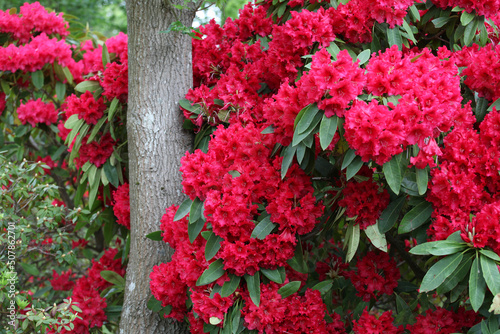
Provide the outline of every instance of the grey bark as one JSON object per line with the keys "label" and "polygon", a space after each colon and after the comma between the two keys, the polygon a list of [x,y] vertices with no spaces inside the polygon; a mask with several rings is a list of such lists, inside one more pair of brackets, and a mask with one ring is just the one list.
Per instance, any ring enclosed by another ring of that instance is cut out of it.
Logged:
{"label": "grey bark", "polygon": [[156,0],[127,0],[129,71],[129,92],[127,122],[129,157],[129,173],[131,217],[131,239],[129,261],[126,276],[125,296],[120,326],[120,334],[159,333],[186,333],[186,325],[169,319],[163,319],[148,309],[146,305],[151,295],[149,287],[149,275],[154,265],[169,261],[173,251],[165,243],[146,239],[146,235],[160,229],[160,218],[165,213],[165,209],[173,204],[180,204],[183,199],[181,188],[180,159],[192,145],[192,136],[182,130],[183,117],[179,109],[178,102],[192,85],[191,42],[190,37],[179,33],[159,33],[168,29],[171,22],[179,20],[186,26],[191,26],[195,13],[195,9],[185,10],[172,9],[170,3],[183,3],[177,0],[168,1]]}

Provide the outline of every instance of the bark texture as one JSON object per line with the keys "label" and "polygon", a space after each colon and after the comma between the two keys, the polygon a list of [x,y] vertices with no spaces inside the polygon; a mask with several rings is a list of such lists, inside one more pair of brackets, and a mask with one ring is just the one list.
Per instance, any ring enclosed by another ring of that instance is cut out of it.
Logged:
{"label": "bark texture", "polygon": [[190,134],[182,130],[183,117],[179,109],[178,102],[192,85],[191,40],[188,36],[177,33],[159,33],[168,29],[171,22],[179,20],[186,26],[191,26],[196,10],[178,10],[171,7],[171,3],[183,2],[176,0],[127,0],[129,69],[129,91],[127,123],[129,154],[129,172],[131,215],[131,236],[130,251],[125,290],[125,296],[119,334],[186,333],[186,326],[170,319],[164,319],[147,309],[146,305],[151,293],[149,287],[149,276],[153,266],[170,260],[173,251],[164,243],[147,239],[146,234],[159,230],[161,216],[165,213],[165,208],[173,204],[180,204],[183,199],[181,189],[180,159],[191,146],[192,138]]}

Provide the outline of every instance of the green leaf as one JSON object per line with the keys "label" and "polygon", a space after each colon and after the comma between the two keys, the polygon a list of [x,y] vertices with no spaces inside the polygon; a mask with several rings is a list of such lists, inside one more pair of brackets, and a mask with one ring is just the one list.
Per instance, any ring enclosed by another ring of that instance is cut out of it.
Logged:
{"label": "green leaf", "polygon": [[156,231],[151,233],[150,233],[146,235],[146,237],[154,241],[161,241],[163,239],[162,236],[162,231]]}
{"label": "green leaf", "polygon": [[271,233],[274,228],[275,228],[276,224],[272,223],[270,219],[270,216],[266,216],[262,221],[257,224],[252,232],[251,236],[252,238],[256,238],[262,240],[268,235]]}
{"label": "green leaf", "polygon": [[111,165],[109,161],[107,161],[103,166],[103,170],[106,177],[109,181],[114,187],[118,187],[119,185],[119,181],[117,172],[116,167],[112,166]]}
{"label": "green leaf", "polygon": [[362,161],[360,156],[356,156],[354,160],[347,166],[346,173],[346,179],[349,180],[354,176],[355,176],[358,171],[360,170],[363,165],[363,161]]}
{"label": "green leaf", "polygon": [[411,210],[407,213],[405,215],[402,220],[398,229],[398,233],[401,234],[407,233],[414,230],[422,225],[430,218],[433,211],[432,204],[426,201],[424,201],[416,206]]}
{"label": "green leaf", "polygon": [[383,251],[383,252],[387,252],[388,248],[387,247],[387,241],[385,235],[380,233],[378,225],[378,220],[377,223],[369,226],[365,229],[365,232],[367,236],[370,240],[373,246]]}
{"label": "green leaf", "polygon": [[216,255],[219,250],[221,246],[221,242],[223,239],[215,234],[212,231],[207,241],[205,248],[205,258],[208,262],[211,259]]}
{"label": "green leaf", "polygon": [[420,289],[420,293],[425,292],[431,291],[439,287],[445,280],[448,277],[456,270],[461,261],[463,257],[462,253],[455,253],[444,258],[439,261],[430,268],[424,277],[421,284]]}
{"label": "green leaf", "polygon": [[385,233],[389,231],[395,224],[403,206],[406,201],[406,197],[404,196],[398,198],[394,201],[390,203],[387,207],[382,213],[378,221],[378,225],[380,233]]}
{"label": "green leaf", "polygon": [[356,253],[357,249],[359,245],[360,237],[360,228],[359,224],[354,225],[354,222],[351,222],[348,227],[346,233],[346,238],[345,236],[347,247],[346,262],[350,262],[353,258]]}
{"label": "green leaf", "polygon": [[102,117],[97,123],[94,127],[92,131],[87,140],[87,144],[91,143],[94,140],[102,126],[105,123],[106,119],[105,117]]}
{"label": "green leaf", "polygon": [[428,184],[428,165],[426,168],[422,169],[416,168],[416,178],[418,189],[418,191],[419,195],[423,195],[426,193]]}
{"label": "green leaf", "polygon": [[495,261],[484,255],[479,256],[484,279],[488,287],[494,296],[500,293],[500,275],[499,270]]}
{"label": "green leaf", "polygon": [[117,108],[119,102],[118,98],[115,97],[112,101],[110,105],[110,107],[108,111],[108,121],[109,123],[112,119]]}
{"label": "green leaf", "polygon": [[220,295],[224,298],[229,296],[235,292],[238,287],[240,283],[241,277],[233,274],[229,274],[230,280],[225,282],[224,283],[221,290]]}
{"label": "green leaf", "polygon": [[418,43],[417,40],[416,40],[412,30],[411,27],[406,20],[405,18],[403,21],[403,27],[405,31],[408,35],[409,39],[416,44]]}
{"label": "green leaf", "polygon": [[[310,121],[302,121],[306,118],[305,114],[299,123],[294,133],[292,142],[292,146],[297,146],[300,142],[305,141],[306,138],[314,135],[314,131],[316,127],[320,122],[322,118],[322,114],[318,112],[316,113],[315,113],[312,120]],[[298,132],[302,123],[303,124],[305,123],[309,124],[308,128],[306,129],[302,132]]]}
{"label": "green leaf", "polygon": [[432,255],[439,256],[452,254],[463,250],[467,247],[465,243],[459,243],[454,241],[444,240],[439,240],[437,241],[427,242],[416,246],[411,249],[408,253],[415,255]]}
{"label": "green leaf", "polygon": [[57,81],[55,87],[55,89],[57,97],[58,100],[63,101],[65,98],[66,89],[66,85],[59,81]]}
{"label": "green leaf", "polygon": [[93,81],[89,80],[87,81],[80,82],[78,85],[76,85],[74,89],[79,92],[84,93],[87,91],[95,92],[97,89],[101,87],[99,82],[97,81]]}
{"label": "green leaf", "polygon": [[492,111],[496,106],[496,110],[500,110],[500,98],[498,99],[491,104],[487,110],[488,111]]}
{"label": "green leaf", "polygon": [[387,28],[387,31],[386,31],[389,44],[389,46],[397,45],[399,50],[402,50],[402,39],[400,31],[398,26],[394,27],[396,28],[391,29]]}
{"label": "green leaf", "polygon": [[191,205],[189,213],[189,224],[192,224],[196,222],[203,217],[202,216],[203,203],[199,198],[195,198]]}
{"label": "green leaf", "polygon": [[188,234],[190,242],[193,243],[203,228],[205,224],[205,219],[198,219],[195,223],[191,224],[190,222],[188,225]]}
{"label": "green leaf", "polygon": [[279,268],[273,270],[269,269],[261,268],[260,271],[270,280],[279,284],[280,284],[284,283],[285,277],[285,272],[284,267],[277,267]]}
{"label": "green leaf", "polygon": [[65,128],[68,129],[73,129],[77,126],[82,124],[84,121],[83,119],[79,119],[78,116],[78,114],[73,114],[67,119],[64,125]]}
{"label": "green leaf", "polygon": [[69,84],[73,85],[73,76],[72,74],[67,67],[63,67],[65,68],[62,68],[62,73],[63,71],[64,76],[67,80]]}
{"label": "green leaf", "polygon": [[470,273],[469,282],[469,297],[471,305],[473,310],[477,312],[482,305],[484,300],[486,289],[486,284],[479,262],[479,255],[477,254],[472,264]]}
{"label": "green leaf", "polygon": [[403,177],[402,158],[402,153],[393,157],[390,161],[386,162],[383,166],[383,171],[387,181],[390,187],[396,195],[399,195],[400,188]]}
{"label": "green leaf", "polygon": [[409,9],[410,9],[410,12],[415,22],[416,21],[420,21],[420,13],[418,9],[416,7],[414,3]]}
{"label": "green leaf", "polygon": [[469,13],[465,11],[463,11],[460,17],[460,21],[463,26],[467,26],[475,17],[475,14],[473,13]]}
{"label": "green leaf", "polygon": [[162,302],[158,300],[153,296],[151,296],[147,303],[147,308],[154,312],[159,312],[162,308]]}
{"label": "green leaf", "polygon": [[495,252],[485,249],[480,249],[479,252],[483,255],[490,258],[491,259],[495,261],[500,262],[500,256],[495,253]]}
{"label": "green leaf", "polygon": [[466,46],[470,46],[476,33],[478,22],[479,21],[475,18],[465,27],[464,36],[464,45]]}
{"label": "green leaf", "polygon": [[182,99],[179,101],[179,105],[184,109],[188,111],[196,114],[200,114],[200,108],[198,104],[192,105],[192,102],[186,99]]}
{"label": "green leaf", "polygon": [[24,271],[25,271],[29,274],[35,276],[39,276],[40,274],[40,272],[39,271],[35,265],[21,262],[20,264]]}
{"label": "green leaf", "polygon": [[332,288],[333,284],[333,280],[329,279],[331,280],[326,280],[318,283],[312,287],[312,290],[319,290],[322,295],[326,293]]}
{"label": "green leaf", "polygon": [[100,275],[104,280],[118,286],[123,287],[125,286],[125,280],[122,276],[117,273],[113,271],[106,270],[102,270],[100,273]]}
{"label": "green leaf", "polygon": [[435,28],[440,28],[447,24],[452,18],[450,17],[440,17],[433,20],[432,21],[433,25],[434,23]]}
{"label": "green leaf", "polygon": [[90,190],[88,199],[89,203],[89,208],[92,208],[95,200],[97,197],[97,192],[99,188],[100,183],[100,179],[101,169],[97,169],[96,172],[94,182],[90,182],[90,179],[89,182],[90,186]]}
{"label": "green leaf", "polygon": [[342,170],[349,166],[356,156],[355,151],[356,150],[350,149],[345,153],[341,168]]}
{"label": "green leaf", "polygon": [[321,148],[324,150],[329,146],[332,141],[337,130],[338,118],[336,115],[329,117],[329,118],[324,115],[323,116],[320,124],[319,135]]}
{"label": "green leaf", "polygon": [[359,65],[362,65],[366,63],[370,58],[371,53],[370,49],[367,49],[363,51],[357,56],[357,60],[359,60]]}
{"label": "green leaf", "polygon": [[254,304],[258,307],[259,307],[260,303],[260,275],[258,271],[252,276],[251,276],[247,274],[244,276],[247,283],[247,286],[250,297]]}
{"label": "green leaf", "polygon": [[283,299],[297,292],[299,289],[301,285],[301,282],[299,281],[293,281],[285,285],[278,290],[278,292],[281,296]]}
{"label": "green leaf", "polygon": [[450,291],[456,287],[466,276],[469,272],[471,267],[473,255],[472,257],[472,253],[470,256],[464,256],[461,262],[457,268],[444,282],[437,290],[437,293],[441,295]]}
{"label": "green leaf", "polygon": [[174,216],[174,222],[179,220],[185,217],[190,211],[193,201],[189,200],[191,199],[187,199],[183,201],[177,210]]}
{"label": "green leaf", "polygon": [[284,179],[288,170],[291,165],[296,151],[296,147],[291,146],[287,146],[283,151],[282,155],[283,157],[281,169],[281,178]]}
{"label": "green leaf", "polygon": [[110,56],[108,51],[107,46],[108,45],[104,44],[102,46],[102,61],[104,69],[106,69],[106,66],[109,62],[110,64]]}
{"label": "green leaf", "polygon": [[40,70],[31,73],[31,78],[34,85],[37,89],[41,89],[43,87],[44,83],[44,76],[42,71]]}
{"label": "green leaf", "polygon": [[297,245],[295,249],[294,257],[288,260],[287,263],[295,270],[301,273],[308,273],[308,269],[303,257],[303,251],[302,246],[300,240],[298,240]]}
{"label": "green leaf", "polygon": [[477,101],[475,110],[475,114],[477,122],[482,122],[484,119],[486,115],[489,101],[481,96]]}
{"label": "green leaf", "polygon": [[218,259],[211,264],[210,265],[202,274],[198,279],[196,283],[196,286],[200,286],[209,284],[213,282],[219,278],[224,275],[225,272],[223,268],[224,266],[222,259]]}

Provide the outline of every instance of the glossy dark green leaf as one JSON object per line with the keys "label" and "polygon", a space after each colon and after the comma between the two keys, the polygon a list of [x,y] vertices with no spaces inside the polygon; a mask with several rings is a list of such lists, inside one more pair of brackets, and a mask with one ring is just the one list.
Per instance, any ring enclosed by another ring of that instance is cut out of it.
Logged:
{"label": "glossy dark green leaf", "polygon": [[188,225],[188,234],[190,242],[193,243],[203,228],[205,224],[205,219],[198,219],[195,223],[191,224],[190,222]]}
{"label": "glossy dark green leaf", "polygon": [[204,205],[202,201],[201,201],[197,198],[195,198],[191,205],[189,213],[189,224],[192,224],[196,222],[201,219],[203,206]]}
{"label": "glossy dark green leaf", "polygon": [[416,206],[407,213],[406,213],[401,222],[398,231],[399,234],[407,233],[414,230],[422,225],[430,218],[433,211],[432,204],[426,201],[424,201]]}
{"label": "glossy dark green leaf", "polygon": [[146,237],[154,241],[161,241],[162,239],[162,231],[157,231],[150,233],[146,235]]}
{"label": "glossy dark green leaf", "polygon": [[483,255],[495,261],[500,262],[500,256],[494,252],[486,249],[480,249],[479,252]]}
{"label": "glossy dark green leaf", "polygon": [[477,30],[478,22],[477,18],[475,18],[465,26],[464,37],[464,46],[469,46],[473,43],[472,42]]}
{"label": "glossy dark green leaf", "polygon": [[319,135],[321,148],[324,150],[329,146],[332,141],[337,130],[338,118],[335,114],[329,118],[324,115],[323,116],[320,124]]}
{"label": "glossy dark green leaf", "polygon": [[475,114],[477,122],[482,122],[484,119],[486,115],[488,107],[489,101],[486,99],[482,97],[479,97],[476,103]]}
{"label": "glossy dark green leaf", "polygon": [[314,131],[320,122],[322,118],[322,114],[318,112],[314,116],[308,128],[303,132],[299,133],[298,131],[299,127],[295,130],[292,141],[292,146],[297,146],[300,142],[308,140],[307,137],[312,138],[308,141],[311,141],[314,136],[315,132]]}
{"label": "glossy dark green leaf", "polygon": [[394,27],[396,28],[391,29],[387,28],[387,36],[389,44],[389,46],[397,45],[399,50],[402,50],[402,39],[400,31],[398,26]]}
{"label": "glossy dark green leaf", "polygon": [[285,285],[278,290],[278,292],[281,296],[283,299],[297,292],[299,289],[301,285],[301,282],[299,281],[293,281]]}
{"label": "glossy dark green leaf", "polygon": [[379,231],[383,234],[389,231],[393,227],[397,220],[400,214],[402,208],[406,200],[406,196],[403,196],[398,198],[389,204],[386,209],[382,213],[378,222]]}
{"label": "glossy dark green leaf", "polygon": [[326,280],[318,283],[312,287],[312,290],[319,290],[322,295],[329,291],[332,288],[333,284],[333,280],[329,279],[331,280]]}
{"label": "glossy dark green leaf", "polygon": [[416,180],[418,188],[418,191],[419,195],[423,195],[426,193],[428,184],[428,167],[427,167],[423,169],[416,168]]}
{"label": "glossy dark green leaf", "polygon": [[346,180],[350,180],[352,177],[356,175],[363,165],[363,161],[362,161],[360,156],[356,156],[352,162],[347,166],[346,173]]}
{"label": "glossy dark green leaf", "polygon": [[394,193],[397,195],[399,194],[402,180],[404,175],[403,176],[402,159],[402,153],[391,158],[391,160],[387,162],[383,165],[383,171],[388,184]]}
{"label": "glossy dark green leaf", "polygon": [[284,267],[280,267],[274,270],[262,268],[260,270],[268,279],[277,283],[280,284],[284,283],[285,277],[285,272]]}
{"label": "glossy dark green leaf", "polygon": [[276,224],[272,223],[270,219],[270,216],[266,216],[264,219],[257,224],[252,232],[251,237],[263,240],[266,236],[270,234],[274,228],[275,228]]}
{"label": "glossy dark green leaf", "polygon": [[35,265],[27,263],[21,262],[20,264],[24,271],[29,274],[37,277],[38,275],[39,277],[40,273],[38,269]]}
{"label": "glossy dark green leaf", "polygon": [[33,73],[32,71],[31,76],[33,84],[37,89],[41,89],[43,87],[44,83],[44,76],[42,71],[40,70],[34,72]]}
{"label": "glossy dark green leaf", "polygon": [[185,217],[190,211],[193,201],[189,200],[191,199],[187,199],[183,201],[177,210],[174,216],[174,222],[179,220]]}
{"label": "glossy dark green leaf", "polygon": [[476,256],[472,264],[470,273],[469,282],[469,299],[473,310],[477,312],[483,303],[486,291],[486,284],[481,268],[479,261],[479,256]]}
{"label": "glossy dark green leaf", "polygon": [[431,291],[439,287],[445,280],[448,277],[456,270],[461,261],[463,257],[463,253],[455,253],[455,254],[447,256],[436,263],[430,268],[422,280],[420,288],[420,293]]}
{"label": "glossy dark green leaf", "polygon": [[240,283],[241,277],[233,274],[229,274],[230,280],[231,281],[225,281],[223,285],[220,293],[223,298],[227,297],[234,293],[238,287]]}
{"label": "glossy dark green leaf", "polygon": [[79,92],[84,93],[87,91],[95,92],[97,89],[101,87],[99,82],[97,81],[88,80],[86,81],[81,82],[77,85],[76,85],[74,89]]}
{"label": "glossy dark green leaf", "polygon": [[119,180],[116,167],[112,166],[111,165],[109,161],[107,161],[103,166],[103,170],[105,175],[108,180],[114,187],[118,187],[119,185]]}
{"label": "glossy dark green leaf", "polygon": [[356,157],[355,150],[351,149],[350,149],[345,153],[341,168],[342,170],[349,166],[351,163],[355,158]]}
{"label": "glossy dark green leaf", "polygon": [[225,271],[224,270],[224,265],[222,259],[218,259],[211,264],[210,265],[202,274],[198,279],[196,283],[196,286],[201,286],[209,284],[213,282],[219,278],[224,275]]}
{"label": "glossy dark green leaf", "polygon": [[469,13],[465,11],[461,12],[460,21],[463,26],[467,26],[475,17],[475,14],[473,13]]}
{"label": "glossy dark green leaf", "polygon": [[500,293],[500,275],[499,270],[497,264],[493,260],[488,257],[481,254],[479,257],[484,279],[488,287],[494,296]]}
{"label": "glossy dark green leaf", "polygon": [[207,241],[205,248],[205,258],[208,262],[211,259],[216,255],[219,250],[221,246],[221,242],[223,239],[215,234],[212,231]]}
{"label": "glossy dark green leaf", "polygon": [[296,151],[296,147],[292,146],[287,146],[283,151],[282,155],[283,157],[281,169],[281,178],[284,179],[288,170],[291,165],[293,161],[293,157],[294,157]]}
{"label": "glossy dark green leaf", "polygon": [[351,222],[348,227],[346,233],[346,237],[345,237],[347,245],[347,247],[346,262],[350,262],[353,258],[358,248],[360,239],[360,228],[359,224],[355,224]]}
{"label": "glossy dark green leaf", "polygon": [[104,69],[106,69],[107,64],[110,63],[110,56],[106,45],[105,42],[102,46],[102,61]]}
{"label": "glossy dark green leaf", "polygon": [[147,308],[154,312],[159,312],[162,308],[162,302],[158,300],[153,296],[151,296],[147,303]]}
{"label": "glossy dark green leaf", "polygon": [[434,241],[420,244],[412,248],[409,253],[416,255],[434,255],[439,256],[452,254],[462,250],[466,248],[466,244],[462,242],[461,243],[453,241],[445,240]]}
{"label": "glossy dark green leaf", "polygon": [[254,304],[258,307],[259,307],[260,303],[260,276],[259,272],[257,272],[252,276],[251,276],[247,274],[244,276],[247,283],[247,288],[251,299]]}
{"label": "glossy dark green leaf", "polygon": [[118,108],[118,104],[119,102],[118,98],[115,97],[112,101],[109,108],[108,112],[108,116],[107,118],[109,123],[112,120],[115,113]]}
{"label": "glossy dark green leaf", "polygon": [[437,290],[437,293],[441,295],[450,291],[453,289],[469,274],[474,256],[472,254],[468,255],[465,255],[461,262],[457,268],[444,282]]}
{"label": "glossy dark green leaf", "polygon": [[124,287],[125,285],[125,281],[124,277],[123,277],[114,271],[105,270],[101,270],[100,275],[106,281],[118,286]]}
{"label": "glossy dark green leaf", "polygon": [[319,112],[319,110],[316,104],[311,104],[304,108],[305,110],[302,116],[298,122],[296,128],[295,127],[295,132],[299,134],[304,133],[310,127],[316,116]]}
{"label": "glossy dark green leaf", "polygon": [[302,246],[300,240],[299,240],[296,247],[294,257],[288,260],[287,263],[295,270],[301,273],[308,273],[308,269],[303,257],[303,253]]}

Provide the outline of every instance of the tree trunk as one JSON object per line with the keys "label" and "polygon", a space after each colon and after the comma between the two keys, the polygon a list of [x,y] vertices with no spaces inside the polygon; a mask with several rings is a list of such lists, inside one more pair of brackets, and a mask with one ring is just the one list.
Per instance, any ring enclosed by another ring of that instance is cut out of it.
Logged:
{"label": "tree trunk", "polygon": [[176,321],[162,319],[147,308],[146,304],[151,295],[149,284],[149,275],[154,265],[169,261],[173,251],[165,243],[146,239],[146,235],[159,229],[161,216],[165,213],[165,209],[173,204],[180,204],[183,199],[181,189],[180,159],[191,146],[192,138],[190,134],[182,130],[183,116],[179,109],[178,102],[192,85],[191,40],[189,36],[178,33],[160,33],[169,27],[170,23],[179,20],[186,26],[191,26],[196,10],[176,10],[171,7],[170,2],[184,4],[177,0],[129,0],[127,4],[129,47],[129,92],[127,122],[129,157],[130,207],[131,210],[130,252],[126,278],[125,297],[120,325],[120,334],[167,333],[185,333],[187,330],[185,325]]}

